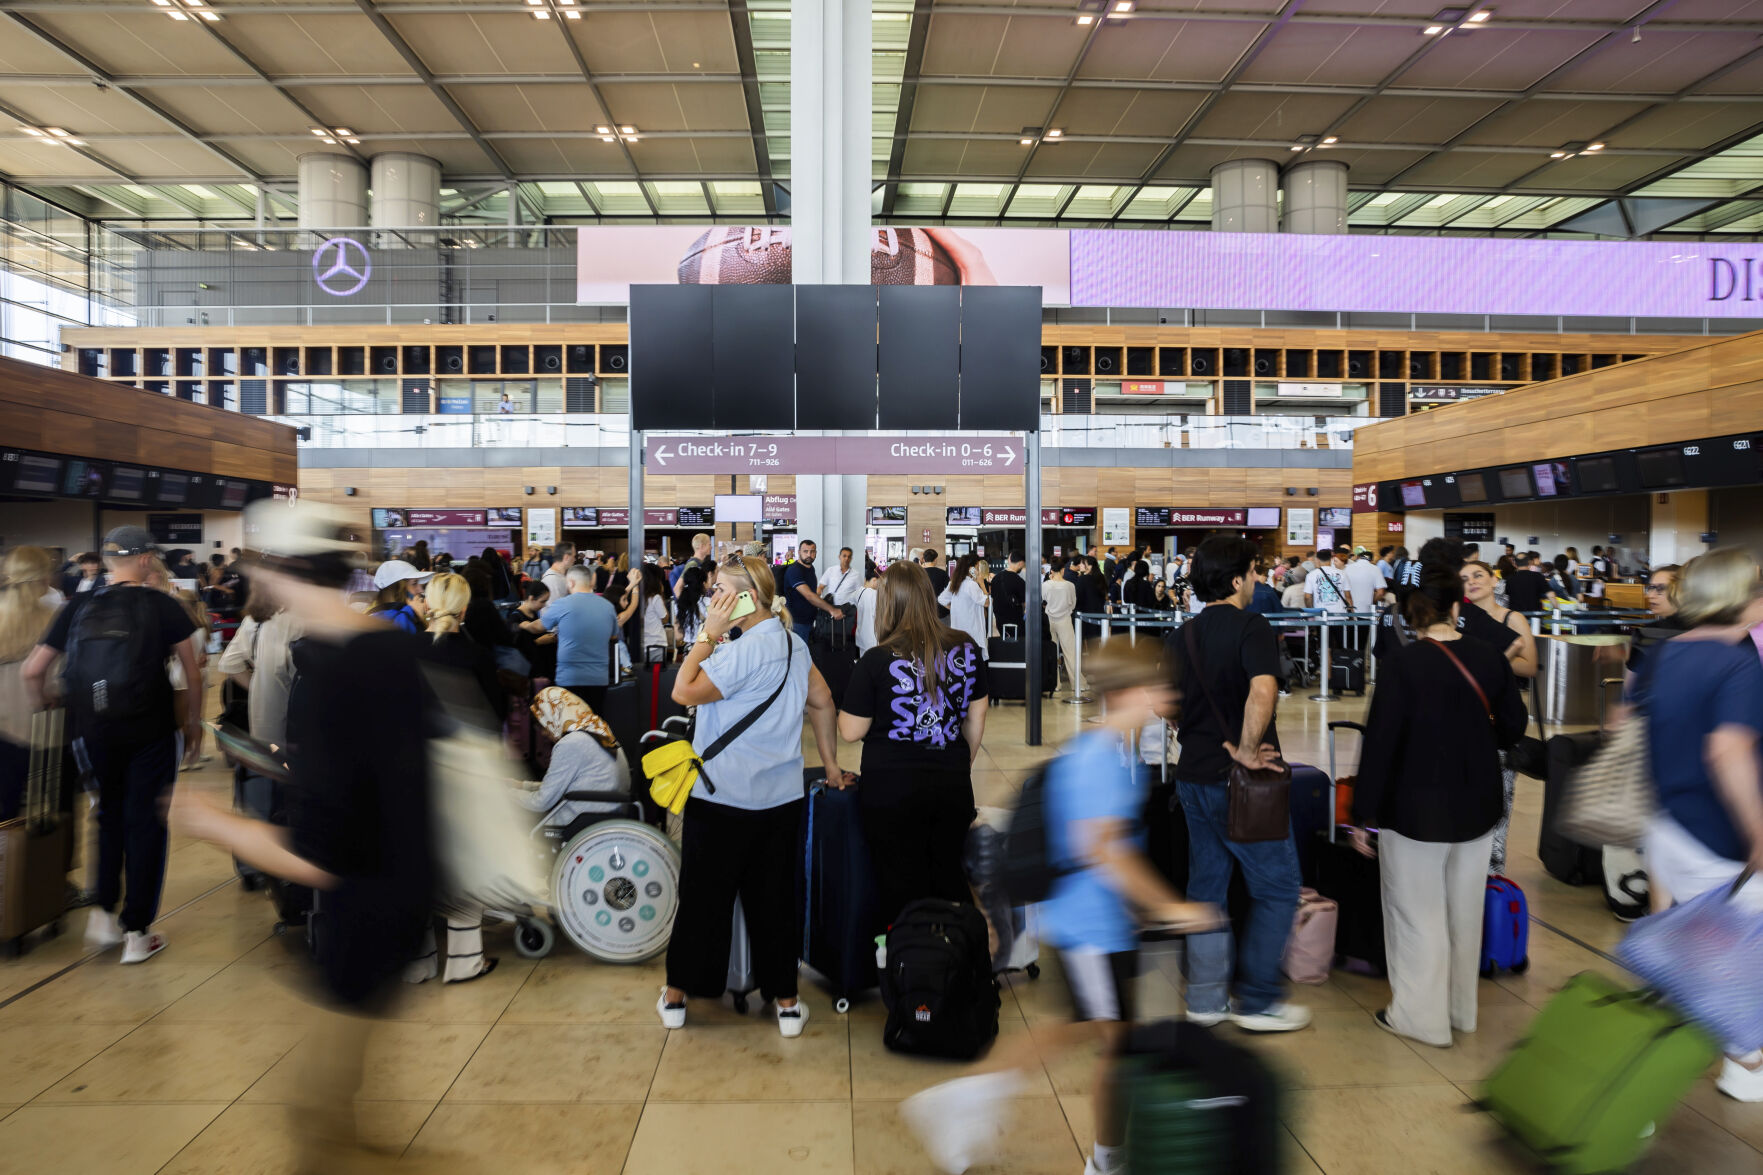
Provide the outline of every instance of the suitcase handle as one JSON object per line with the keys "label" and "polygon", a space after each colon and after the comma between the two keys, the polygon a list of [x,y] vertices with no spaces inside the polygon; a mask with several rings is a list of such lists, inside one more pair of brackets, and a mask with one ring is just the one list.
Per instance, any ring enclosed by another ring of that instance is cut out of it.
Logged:
{"label": "suitcase handle", "polygon": [[1337,729],[1347,729],[1355,731],[1364,736],[1366,728],[1362,723],[1346,720],[1336,720],[1327,723],[1327,729],[1332,732]]}

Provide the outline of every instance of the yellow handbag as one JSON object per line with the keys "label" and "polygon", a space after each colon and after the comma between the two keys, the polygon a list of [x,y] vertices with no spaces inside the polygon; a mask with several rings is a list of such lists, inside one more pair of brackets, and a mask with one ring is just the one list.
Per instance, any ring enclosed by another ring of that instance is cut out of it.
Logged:
{"label": "yellow handbag", "polygon": [[723,733],[700,756],[689,739],[677,739],[664,743],[645,753],[642,759],[642,771],[650,781],[650,795],[656,804],[674,814],[681,814],[697,782],[701,779],[709,793],[715,795],[716,788],[704,765],[723,751],[748,729],[772,706],[789,681],[794,641],[793,636],[786,630],[786,661],[782,679],[766,700]]}
{"label": "yellow handbag", "polygon": [[[642,770],[650,782],[650,795],[657,805],[676,815],[681,813],[702,771],[703,761],[688,740],[678,738],[645,753],[642,759]],[[705,777],[706,786],[714,793],[714,785]]]}

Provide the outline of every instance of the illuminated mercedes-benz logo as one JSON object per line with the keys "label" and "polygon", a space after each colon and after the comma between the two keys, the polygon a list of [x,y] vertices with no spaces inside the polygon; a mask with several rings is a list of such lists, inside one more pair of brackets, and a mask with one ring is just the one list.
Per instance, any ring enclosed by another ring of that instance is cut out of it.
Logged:
{"label": "illuminated mercedes-benz logo", "polygon": [[336,297],[348,297],[361,290],[368,281],[372,271],[371,261],[367,250],[359,241],[344,237],[327,240],[314,253],[312,263],[316,283],[326,293]]}

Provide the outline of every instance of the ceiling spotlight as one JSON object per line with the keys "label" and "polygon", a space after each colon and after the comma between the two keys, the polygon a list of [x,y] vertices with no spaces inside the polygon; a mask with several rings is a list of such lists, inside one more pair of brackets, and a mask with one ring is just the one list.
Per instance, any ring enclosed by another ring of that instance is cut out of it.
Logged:
{"label": "ceiling spotlight", "polygon": [[60,139],[65,139],[71,136],[69,132],[59,127],[46,127],[45,130],[47,134]]}
{"label": "ceiling spotlight", "polygon": [[1292,152],[1298,152],[1304,149],[1302,144],[1294,144],[1288,149]]}
{"label": "ceiling spotlight", "polygon": [[330,132],[324,128],[320,127],[310,127],[309,129],[313,135],[321,137],[327,136]]}
{"label": "ceiling spotlight", "polygon": [[350,137],[345,140],[348,144],[355,145],[360,145],[361,141],[359,138]]}
{"label": "ceiling spotlight", "polygon": [[632,135],[636,133],[636,128],[633,126],[625,125],[620,127],[620,133],[627,135]]}
{"label": "ceiling spotlight", "polygon": [[608,143],[612,143],[617,141],[615,136],[610,135],[602,136],[602,141]]}
{"label": "ceiling spotlight", "polygon": [[1031,137],[1024,137],[1019,140],[1019,144],[1025,147],[1033,145],[1034,141]]}
{"label": "ceiling spotlight", "polygon": [[174,11],[167,14],[175,21],[187,21],[189,18],[187,14],[182,12]]}
{"label": "ceiling spotlight", "polygon": [[1338,136],[1331,136],[1324,137],[1321,141],[1323,146],[1332,145],[1338,142]]}
{"label": "ceiling spotlight", "polygon": [[571,7],[575,5],[576,0],[557,0],[562,7]]}
{"label": "ceiling spotlight", "polygon": [[566,19],[574,21],[582,19],[579,10],[569,9],[564,12]]}
{"label": "ceiling spotlight", "polygon": [[547,10],[539,9],[532,12],[533,17],[538,20],[550,20],[550,14]]}
{"label": "ceiling spotlight", "polygon": [[1642,38],[1640,26],[1636,25],[1633,31],[1631,42],[1636,44],[1640,43]]}
{"label": "ceiling spotlight", "polygon": [[1487,22],[1493,14],[1493,9],[1480,9],[1468,17],[1469,23],[1480,24]]}
{"label": "ceiling spotlight", "polygon": [[1554,159],[1561,159],[1567,157],[1567,152],[1561,151],[1554,151],[1550,157]]}
{"label": "ceiling spotlight", "polygon": [[1057,139],[1062,137],[1062,130],[1058,128],[1046,130],[1045,137],[1049,139]]}
{"label": "ceiling spotlight", "polygon": [[595,128],[596,134],[607,135],[611,133],[611,127],[602,125]]}
{"label": "ceiling spotlight", "polygon": [[1087,26],[1094,23],[1094,16],[1091,14],[1081,14],[1076,17],[1076,24],[1080,26]]}
{"label": "ceiling spotlight", "polygon": [[1130,13],[1134,7],[1134,0],[1116,0],[1113,6],[1113,11],[1118,14]]}
{"label": "ceiling spotlight", "polygon": [[221,19],[220,15],[212,11],[204,10],[199,13],[203,20],[211,22],[215,22]]}
{"label": "ceiling spotlight", "polygon": [[345,137],[355,134],[351,129],[344,127],[337,127],[332,131],[336,136]]}
{"label": "ceiling spotlight", "polygon": [[61,141],[67,145],[78,147],[82,147],[85,145],[84,141],[76,138],[66,138]]}
{"label": "ceiling spotlight", "polygon": [[160,7],[170,7],[171,3],[171,0],[152,0],[153,4]]}
{"label": "ceiling spotlight", "polygon": [[1604,149],[1605,145],[1603,142],[1595,142],[1588,145],[1584,150],[1588,152],[1595,152]]}
{"label": "ceiling spotlight", "polygon": [[526,0],[527,4],[532,7],[542,7],[543,3],[543,0]]}
{"label": "ceiling spotlight", "polygon": [[33,127],[27,126],[20,126],[18,129],[31,136],[39,137],[43,137],[43,131]]}
{"label": "ceiling spotlight", "polygon": [[1437,36],[1447,31],[1444,25],[1433,24],[1424,29],[1423,35],[1430,36]]}

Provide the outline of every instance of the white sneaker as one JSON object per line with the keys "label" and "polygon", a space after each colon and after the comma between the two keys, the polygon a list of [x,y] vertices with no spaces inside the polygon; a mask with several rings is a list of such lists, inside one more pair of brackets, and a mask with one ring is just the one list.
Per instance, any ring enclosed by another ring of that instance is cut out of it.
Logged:
{"label": "white sneaker", "polygon": [[1247,1015],[1232,1011],[1228,1017],[1234,1024],[1245,1031],[1267,1033],[1297,1031],[1311,1024],[1312,1013],[1307,1008],[1283,1002],[1272,1006],[1260,1013]]}
{"label": "white sneaker", "polygon": [[1720,1092],[1737,1101],[1749,1103],[1763,1102],[1763,1068],[1750,1069],[1727,1056],[1724,1060],[1716,1085]]}
{"label": "white sneaker", "polygon": [[122,942],[124,938],[117,916],[100,908],[94,907],[89,911],[86,938],[87,947],[94,949],[107,949]]}
{"label": "white sneaker", "polygon": [[671,1030],[683,1028],[686,1022],[686,1008],[683,1003],[677,1007],[668,1005],[666,995],[666,989],[663,988],[657,1002],[657,1010],[664,1028]]}
{"label": "white sneaker", "polygon": [[899,1110],[937,1168],[949,1175],[962,1175],[970,1165],[988,1159],[1001,1127],[1001,1105],[1021,1081],[1015,1074],[990,1073],[956,1079],[923,1090],[902,1102]]}
{"label": "white sneaker", "polygon": [[146,961],[164,949],[168,943],[163,935],[152,932],[127,932],[124,938],[124,946],[120,962],[124,964],[134,964]]}
{"label": "white sneaker", "polygon": [[775,1008],[780,1033],[784,1038],[793,1039],[801,1036],[805,1028],[806,1021],[809,1017],[809,1010],[804,1001],[798,998],[796,1004],[788,1008],[779,1006]]}
{"label": "white sneaker", "polygon": [[1227,1019],[1229,1014],[1223,1011],[1215,1012],[1197,1012],[1189,1010],[1185,1013],[1185,1017],[1188,1022],[1205,1027],[1214,1027]]}

